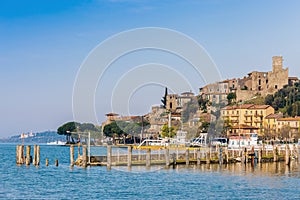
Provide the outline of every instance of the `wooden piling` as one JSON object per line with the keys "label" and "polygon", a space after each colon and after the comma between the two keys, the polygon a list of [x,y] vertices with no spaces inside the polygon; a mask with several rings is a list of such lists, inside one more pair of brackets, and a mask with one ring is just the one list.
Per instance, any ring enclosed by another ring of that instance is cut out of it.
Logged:
{"label": "wooden piling", "polygon": [[107,169],[110,170],[112,165],[112,148],[109,144],[107,147]]}
{"label": "wooden piling", "polygon": [[74,145],[70,145],[70,163],[71,167],[73,167],[75,162],[74,161]]}
{"label": "wooden piling", "polygon": [[206,164],[210,164],[210,146],[209,149],[206,153]]}
{"label": "wooden piling", "polygon": [[176,161],[176,155],[174,152],[172,155],[172,165],[174,170],[176,167],[177,162]]}
{"label": "wooden piling", "polygon": [[189,150],[190,149],[186,148],[185,157],[186,165],[189,165]]}
{"label": "wooden piling", "polygon": [[273,161],[276,162],[278,161],[278,150],[277,146],[274,146],[273,144]]}
{"label": "wooden piling", "polygon": [[[78,153],[77,157],[78,159],[81,155],[80,154],[80,142],[78,142],[77,147],[77,155]],[[73,151],[74,151],[74,150],[73,149]],[[74,156],[74,153],[73,154]]]}
{"label": "wooden piling", "polygon": [[169,150],[167,147],[165,150],[165,158],[166,166],[169,166],[170,164]]}
{"label": "wooden piling", "polygon": [[225,161],[227,165],[229,162],[229,156],[228,149],[226,146],[225,151]]}
{"label": "wooden piling", "polygon": [[25,159],[24,148],[24,144],[22,144],[21,149],[21,163],[24,164],[25,163]]}
{"label": "wooden piling", "polygon": [[40,146],[37,146],[36,160],[36,166],[39,166],[40,164]]}
{"label": "wooden piling", "polygon": [[221,166],[223,163],[223,150],[221,146],[219,149],[219,152],[218,157],[219,163]]}
{"label": "wooden piling", "polygon": [[16,164],[20,165],[24,164],[24,162],[22,152],[22,146],[21,145],[17,145],[16,152]]}
{"label": "wooden piling", "polygon": [[128,146],[128,154],[127,163],[128,161],[127,166],[130,167],[132,166],[132,146]]}
{"label": "wooden piling", "polygon": [[59,163],[57,158],[55,161],[55,166],[58,167]]}
{"label": "wooden piling", "polygon": [[49,161],[47,157],[46,160],[46,164],[44,165],[48,166],[49,165]]}
{"label": "wooden piling", "polygon": [[34,144],[34,148],[33,157],[33,165],[35,166],[36,165],[37,155],[37,146],[38,145]]}
{"label": "wooden piling", "polygon": [[151,148],[148,148],[146,152],[146,167],[150,167],[151,165]]}
{"label": "wooden piling", "polygon": [[30,164],[30,156],[31,146],[27,145],[29,146],[26,146],[26,165],[29,166]]}
{"label": "wooden piling", "polygon": [[258,163],[261,163],[262,161],[262,148],[259,148],[258,153]]}
{"label": "wooden piling", "polygon": [[200,165],[201,163],[201,158],[200,149],[197,149],[197,165]]}
{"label": "wooden piling", "polygon": [[286,165],[290,165],[290,160],[291,162],[290,155],[290,149],[288,144],[286,144],[285,149],[285,163]]}
{"label": "wooden piling", "polygon": [[85,168],[87,167],[87,149],[86,145],[83,145],[82,152],[82,159],[83,163],[82,161],[82,167]]}
{"label": "wooden piling", "polygon": [[247,164],[248,160],[248,152],[247,148],[244,148],[244,164]]}

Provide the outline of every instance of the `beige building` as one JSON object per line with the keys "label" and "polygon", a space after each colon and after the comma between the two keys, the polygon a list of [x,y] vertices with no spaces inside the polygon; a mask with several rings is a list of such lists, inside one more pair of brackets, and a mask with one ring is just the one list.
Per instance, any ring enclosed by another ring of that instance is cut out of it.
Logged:
{"label": "beige building", "polygon": [[231,92],[235,92],[237,97],[237,101],[244,101],[250,99],[254,96],[258,94],[265,96],[268,94],[273,94],[280,89],[281,89],[286,85],[294,83],[298,80],[296,77],[288,77],[288,68],[283,68],[283,60],[282,56],[272,56],[272,71],[266,72],[253,71],[246,76],[245,77],[236,79],[237,78],[230,79],[215,83],[206,85],[200,89],[199,94],[203,97],[211,102],[217,103],[226,102],[227,100],[227,95]]}
{"label": "beige building", "polygon": [[221,111],[221,117],[223,118],[224,122],[224,126],[228,127],[228,134],[250,133],[253,132],[258,133],[263,136],[263,131],[265,123],[265,117],[271,114],[274,114],[274,108],[268,105],[241,104],[243,105],[237,105],[224,107]]}
{"label": "beige building", "polygon": [[273,56],[272,59],[272,71],[266,72],[262,72],[254,71],[248,74],[248,76],[241,79],[238,79],[238,88],[236,92],[238,101],[243,101],[249,99],[255,95],[258,94],[265,96],[269,94],[273,94],[280,89],[282,89],[284,86],[289,84],[288,69],[288,68],[283,69],[283,60],[282,56]]}
{"label": "beige building", "polygon": [[236,88],[237,84],[237,80],[236,79],[232,79],[230,80],[225,80],[220,82],[212,83],[214,84],[209,84],[199,89],[199,95],[203,97],[202,98],[206,99],[216,104],[223,103],[227,103],[227,96],[230,92],[234,92]]}
{"label": "beige building", "polygon": [[196,98],[194,94],[195,93],[189,92],[183,92],[185,93],[181,93],[181,95],[175,94],[168,94],[166,100],[166,110],[171,111],[173,113],[180,113],[184,105],[193,99],[197,99]]}
{"label": "beige building", "polygon": [[290,130],[287,130],[292,133],[290,134],[295,134],[299,133],[300,127],[300,117],[295,117],[293,118],[278,118],[277,121],[277,132],[280,133],[284,127],[286,127]]}

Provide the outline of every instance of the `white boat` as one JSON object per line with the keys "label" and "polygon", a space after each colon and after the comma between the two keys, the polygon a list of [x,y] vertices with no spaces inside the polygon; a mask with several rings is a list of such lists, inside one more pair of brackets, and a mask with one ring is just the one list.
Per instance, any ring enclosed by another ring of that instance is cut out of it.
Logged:
{"label": "white boat", "polygon": [[53,142],[48,142],[47,145],[65,145],[66,143],[67,142],[59,141],[55,141]]}

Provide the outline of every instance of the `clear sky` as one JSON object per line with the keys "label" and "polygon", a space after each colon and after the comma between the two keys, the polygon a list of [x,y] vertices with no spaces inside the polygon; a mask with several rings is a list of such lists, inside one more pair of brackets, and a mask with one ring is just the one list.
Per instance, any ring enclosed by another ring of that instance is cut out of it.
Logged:
{"label": "clear sky", "polygon": [[[241,77],[254,70],[265,71],[271,70],[271,56],[281,54],[284,58],[284,65],[289,67],[290,76],[300,76],[300,11],[300,1],[258,0],[181,0],[177,1],[151,0],[96,0],[92,1],[84,0],[41,0],[0,1],[0,72],[1,98],[0,103],[0,137],[18,134],[24,132],[35,131],[54,130],[63,123],[73,119],[72,110],[72,92],[75,78],[81,64],[91,50],[106,38],[125,30],[144,27],[160,27],[172,29],[183,33],[194,39],[205,48],[216,64],[223,78]],[[162,87],[154,86],[142,88],[150,94],[141,104],[138,100],[146,97],[137,91],[133,96],[137,100],[130,104],[131,114],[140,114],[149,111],[151,104],[159,104],[164,91]],[[104,120],[104,113],[109,112],[110,108],[104,102],[105,95],[97,91],[96,105],[99,121]],[[201,80],[193,80],[193,88],[202,87]]]}

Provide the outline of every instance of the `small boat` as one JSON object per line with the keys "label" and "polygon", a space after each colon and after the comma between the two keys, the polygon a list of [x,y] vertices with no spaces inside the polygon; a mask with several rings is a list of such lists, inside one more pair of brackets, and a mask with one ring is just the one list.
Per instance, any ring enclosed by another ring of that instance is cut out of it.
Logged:
{"label": "small boat", "polygon": [[66,145],[66,142],[60,141],[56,141],[52,142],[48,142],[47,145]]}

